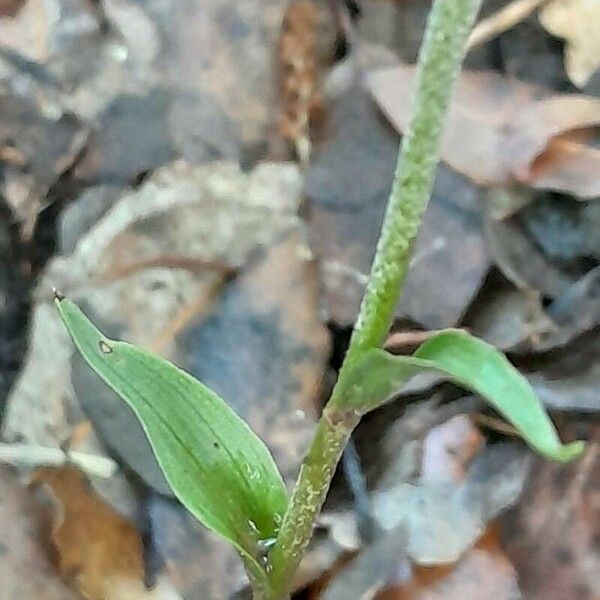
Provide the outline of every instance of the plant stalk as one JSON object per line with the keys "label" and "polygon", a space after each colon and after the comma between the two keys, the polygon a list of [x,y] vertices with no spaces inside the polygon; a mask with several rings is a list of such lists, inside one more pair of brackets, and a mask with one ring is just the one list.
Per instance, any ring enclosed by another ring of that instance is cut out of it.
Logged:
{"label": "plant stalk", "polygon": [[289,597],[292,581],[312,535],[316,519],[320,511],[342,452],[360,417],[357,412],[344,408],[343,382],[352,365],[368,350],[383,345],[407,274],[413,244],[430,197],[440,153],[441,133],[450,98],[464,57],[466,44],[482,0],[434,0],[419,55],[412,120],[402,140],[387,208],[370,274],[350,343],[336,386],[319,422],[312,444],[304,461],[276,542],[269,555],[267,568],[272,588],[272,600],[283,600]]}

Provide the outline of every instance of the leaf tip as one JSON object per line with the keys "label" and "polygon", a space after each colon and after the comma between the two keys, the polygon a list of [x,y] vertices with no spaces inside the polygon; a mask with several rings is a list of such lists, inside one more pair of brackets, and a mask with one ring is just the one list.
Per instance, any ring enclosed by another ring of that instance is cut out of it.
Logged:
{"label": "leaf tip", "polygon": [[563,445],[551,458],[560,462],[568,462],[579,457],[582,454],[586,447],[586,443],[583,441],[576,441]]}
{"label": "leaf tip", "polygon": [[55,302],[59,303],[66,298],[65,297],[56,287],[53,287],[52,290],[53,297],[55,301]]}

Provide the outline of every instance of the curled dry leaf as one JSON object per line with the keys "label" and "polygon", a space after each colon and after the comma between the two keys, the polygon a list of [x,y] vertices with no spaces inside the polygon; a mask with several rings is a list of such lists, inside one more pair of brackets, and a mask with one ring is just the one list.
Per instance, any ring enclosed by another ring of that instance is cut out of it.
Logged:
{"label": "curled dry leaf", "polygon": [[517,288],[495,272],[488,280],[463,322],[469,331],[505,352],[516,348],[536,346],[542,337],[555,333],[556,326],[543,309],[540,294],[534,290]]}
{"label": "curled dry leaf", "polygon": [[473,334],[484,339],[504,351],[523,353],[530,351],[547,351],[565,346],[579,336],[593,329],[600,321],[600,304],[597,291],[600,278],[600,268],[596,267],[562,293],[546,309],[542,305],[540,294],[532,290],[515,288],[503,279],[495,277],[484,289],[483,293],[467,317],[465,325]]}
{"label": "curled dry leaf", "polygon": [[501,272],[519,289],[528,289],[553,298],[561,295],[576,281],[576,277],[560,268],[560,266],[543,252],[525,230],[521,221],[517,216],[505,221],[499,221],[488,218],[485,224],[485,234],[489,250]]}
{"label": "curled dry leaf", "polygon": [[579,87],[583,88],[600,66],[600,3],[596,0],[553,0],[540,11],[539,19],[543,27],[551,34],[564,39],[566,43],[565,51],[565,67],[568,75],[572,82]]}
{"label": "curled dry leaf", "polygon": [[[552,95],[546,90],[489,72],[462,72],[445,127],[442,149],[442,158],[448,165],[482,185],[505,185],[520,182],[536,188],[561,190],[585,198],[591,198],[600,194],[600,151],[586,142],[591,138],[597,137],[593,128],[600,126],[600,99],[576,94]],[[395,67],[372,72],[367,79],[367,84],[377,102],[400,133],[406,129],[410,110],[415,71],[413,66],[399,65]]]}
{"label": "curled dry leaf", "polygon": [[512,0],[508,4],[489,16],[483,19],[477,23],[470,35],[467,44],[469,49],[489,41],[522,22],[532,13],[548,0]]}
{"label": "curled dry leaf", "polygon": [[59,574],[89,600],[182,600],[166,580],[160,581],[154,590],[147,590],[144,584],[144,570],[141,538],[133,525],[117,514],[94,494],[84,476],[76,469],[68,467],[57,469],[39,469],[34,476],[34,482],[45,486],[55,504],[55,514],[51,537],[57,556]]}
{"label": "curled dry leaf", "polygon": [[47,527],[44,511],[34,497],[7,467],[0,467],[0,545],[2,552],[0,563],[0,580],[2,584],[2,599],[7,600],[36,600],[40,598],[47,600],[76,600],[80,597],[59,578],[55,568],[47,553],[44,538]]}

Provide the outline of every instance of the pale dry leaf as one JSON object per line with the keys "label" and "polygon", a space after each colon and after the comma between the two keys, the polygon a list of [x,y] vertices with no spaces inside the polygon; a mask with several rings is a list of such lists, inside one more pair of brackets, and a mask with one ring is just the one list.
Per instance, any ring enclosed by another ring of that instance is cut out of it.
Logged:
{"label": "pale dry leaf", "polygon": [[[442,143],[442,159],[451,167],[467,176],[480,185],[494,186],[509,185],[518,182],[537,188],[564,191],[583,198],[591,198],[600,194],[600,152],[588,142],[597,139],[597,128],[600,124],[600,99],[578,94],[550,94],[547,90],[490,72],[462,72],[449,112]],[[401,132],[407,130],[416,68],[402,64],[395,67],[371,72],[367,78],[367,85],[375,99],[396,128]]]}
{"label": "pale dry leaf", "polygon": [[[403,546],[405,552],[414,563],[423,565],[448,564],[459,560],[485,530],[487,525],[507,508],[517,501],[523,488],[530,466],[530,457],[522,448],[508,444],[497,444],[480,451],[472,462],[465,479],[459,483],[424,477],[417,483],[402,482],[391,487],[377,490],[371,496],[373,517],[379,532],[388,534],[401,526],[406,536]],[[343,548],[356,551],[361,545],[354,514],[350,511],[334,511],[321,515],[320,522],[329,529],[331,537]],[[460,451],[465,453],[457,461],[464,459],[470,451],[466,443]]]}
{"label": "pale dry leaf", "polygon": [[540,11],[539,19],[543,27],[551,34],[564,39],[566,43],[564,54],[565,68],[570,79],[577,87],[584,87],[600,66],[600,0],[553,0]]}
{"label": "pale dry leaf", "polygon": [[469,49],[489,41],[522,22],[533,12],[549,0],[514,0],[507,5],[503,7],[496,12],[478,22],[469,37],[467,44]]}
{"label": "pale dry leaf", "polygon": [[413,569],[412,575],[408,580],[387,589],[376,596],[376,600],[462,600],[466,598],[476,598],[480,600],[517,600],[522,597],[519,589],[516,571],[501,548],[497,533],[492,526],[471,550],[457,563],[449,566],[427,567],[417,567]]}
{"label": "pale dry leaf", "polygon": [[469,463],[486,442],[467,414],[459,414],[444,423],[433,428],[428,433],[423,444],[423,454],[421,466],[421,476],[424,481],[449,482],[459,483],[466,478]]}

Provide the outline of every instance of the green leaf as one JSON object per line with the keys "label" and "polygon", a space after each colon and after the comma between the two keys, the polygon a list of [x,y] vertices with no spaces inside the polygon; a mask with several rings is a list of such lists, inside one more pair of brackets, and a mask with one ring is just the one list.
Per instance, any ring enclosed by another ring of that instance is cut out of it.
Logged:
{"label": "green leaf", "polygon": [[56,302],[62,318],[79,351],[94,371],[131,407],[143,426],[167,480],[182,504],[206,526],[230,541],[242,554],[257,578],[262,571],[261,560],[269,541],[276,537],[279,525],[287,506],[287,493],[281,476],[268,449],[243,420],[216,394],[188,374],[167,361],[146,352],[130,344],[106,338],[71,301],[60,298]]}
{"label": "green leaf", "polygon": [[585,446],[581,440],[564,445],[560,441],[556,431],[542,404],[524,376],[515,369],[503,354],[487,343],[460,330],[449,329],[442,332],[419,347],[413,356],[395,356],[378,349],[368,351],[352,368],[338,398],[338,405],[354,409],[362,413],[374,409],[400,390],[403,384],[414,375],[425,370],[436,370],[457,384],[478,394],[492,406],[518,430],[523,439],[540,454],[558,461],[568,461],[580,454]]}

